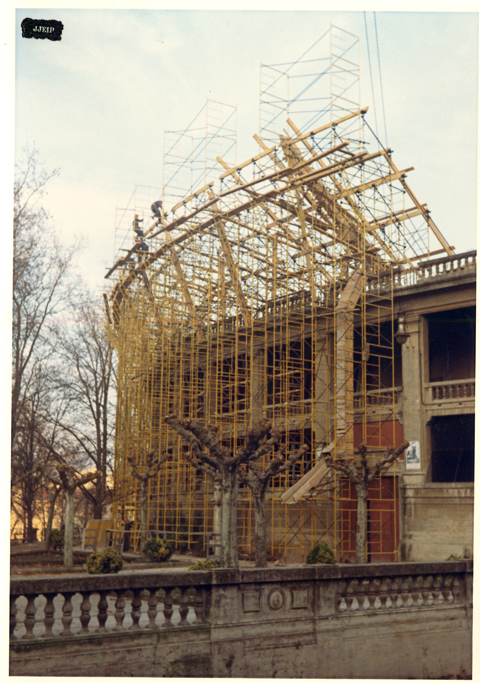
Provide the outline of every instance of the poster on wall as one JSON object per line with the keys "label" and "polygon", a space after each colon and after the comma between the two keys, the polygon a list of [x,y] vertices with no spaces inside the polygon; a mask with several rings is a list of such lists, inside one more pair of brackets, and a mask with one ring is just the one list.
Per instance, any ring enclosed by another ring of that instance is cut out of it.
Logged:
{"label": "poster on wall", "polygon": [[406,469],[420,469],[420,441],[410,441],[410,445],[406,451]]}

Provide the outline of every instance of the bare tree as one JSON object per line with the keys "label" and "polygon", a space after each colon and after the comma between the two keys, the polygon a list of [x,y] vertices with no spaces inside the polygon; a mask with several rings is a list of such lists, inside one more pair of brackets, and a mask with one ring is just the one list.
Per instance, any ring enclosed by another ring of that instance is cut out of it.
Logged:
{"label": "bare tree", "polygon": [[145,466],[143,468],[143,474],[139,471],[137,463],[132,455],[128,459],[131,469],[131,474],[139,480],[140,488],[140,499],[141,531],[140,546],[143,547],[147,540],[148,528],[148,519],[147,515],[148,505],[148,481],[157,475],[161,465],[171,457],[170,453],[164,454],[159,458],[157,450],[153,448],[146,456]]}
{"label": "bare tree", "polygon": [[44,488],[44,473],[55,459],[54,452],[60,437],[58,430],[50,424],[50,416],[61,413],[64,407],[54,394],[51,376],[47,376],[39,364],[30,378],[28,400],[24,400],[22,412],[17,416],[16,435],[12,450],[12,495],[11,500],[12,508],[23,523],[23,541],[28,542],[36,541],[36,532],[34,528],[34,519],[36,515],[39,500],[41,501]]}
{"label": "bare tree", "polygon": [[[287,460],[285,460],[286,444],[279,444],[276,454],[263,469],[259,467],[253,462],[247,462],[247,473],[240,473],[240,479],[250,487],[252,493],[254,516],[255,562],[256,567],[267,567],[267,545],[265,511],[265,496],[268,485],[272,478],[279,473],[290,469],[293,465],[309,449],[306,444],[301,445],[297,450],[290,453]],[[280,437],[279,429],[272,429],[272,437],[278,438],[277,445]]]}
{"label": "bare tree", "polygon": [[101,476],[100,472],[91,473],[82,477],[77,475],[73,467],[60,463],[56,467],[59,477],[52,477],[52,482],[63,489],[65,496],[65,527],[64,550],[64,565],[69,568],[73,566],[73,540],[74,518],[74,493],[77,488]]}
{"label": "bare tree", "polygon": [[336,458],[329,452],[324,452],[323,456],[328,467],[338,471],[350,480],[355,487],[357,494],[356,554],[356,562],[362,564],[367,562],[367,545],[368,513],[367,505],[369,484],[392,464],[408,447],[409,443],[405,441],[397,449],[391,448],[387,449],[382,458],[373,464],[368,463],[367,452],[367,447],[365,443],[361,443],[359,447],[360,461],[356,460]]}
{"label": "bare tree", "polygon": [[38,443],[38,435],[47,433],[46,413],[51,397],[47,400],[45,388],[52,375],[54,349],[49,342],[52,321],[66,306],[75,285],[72,275],[72,261],[78,249],[78,244],[68,248],[62,247],[48,223],[48,216],[41,204],[45,186],[58,172],[48,173],[38,167],[37,154],[29,153],[21,168],[17,168],[14,189],[13,256],[12,367],[11,441],[12,455],[12,480],[19,480],[20,506],[24,516],[24,541],[34,541],[33,521],[36,499],[42,483],[36,465],[43,467],[45,451]]}
{"label": "bare tree", "polygon": [[173,414],[164,418],[165,423],[180,434],[191,447],[191,451],[185,454],[186,458],[198,469],[205,472],[215,481],[221,476],[221,490],[222,526],[221,537],[223,549],[224,567],[238,568],[237,527],[238,472],[243,464],[255,462],[262,456],[271,452],[281,439],[278,430],[272,430],[272,423],[268,420],[262,420],[257,428],[250,429],[246,434],[245,445],[234,455],[231,450],[223,445],[218,437],[219,430],[217,426],[209,424],[205,426],[192,419],[180,419]]}
{"label": "bare tree", "polygon": [[95,519],[102,519],[106,499],[107,471],[111,466],[111,458],[113,449],[114,411],[112,397],[115,387],[115,369],[112,347],[105,327],[101,310],[89,292],[80,290],[72,307],[72,325],[57,325],[55,329],[55,342],[59,361],[65,369],[58,387],[68,397],[70,409],[63,417],[59,425],[70,438],[84,464],[93,464],[102,476],[97,478],[94,490],[83,490],[84,494],[93,502],[93,515]]}

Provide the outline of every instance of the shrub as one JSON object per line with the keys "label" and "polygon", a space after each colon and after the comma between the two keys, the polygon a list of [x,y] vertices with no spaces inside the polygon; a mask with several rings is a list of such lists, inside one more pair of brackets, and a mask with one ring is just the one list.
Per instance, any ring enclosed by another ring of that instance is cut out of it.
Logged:
{"label": "shrub", "polygon": [[49,546],[55,550],[59,550],[63,549],[64,545],[64,530],[58,529],[54,529],[49,533],[47,541]]}
{"label": "shrub", "polygon": [[199,560],[194,564],[187,568],[190,571],[194,571],[219,568],[220,564],[214,559],[209,558],[207,559]]}
{"label": "shrub", "polygon": [[309,553],[306,560],[306,564],[336,564],[335,554],[333,550],[325,543],[319,543],[317,542],[312,548]]}
{"label": "shrub", "polygon": [[164,539],[157,537],[147,540],[143,547],[142,551],[148,558],[151,562],[163,562],[169,559],[173,553],[174,547],[173,545]]}
{"label": "shrub", "polygon": [[97,574],[118,573],[122,568],[123,564],[123,560],[118,551],[111,547],[110,547],[103,550],[92,553],[87,559],[86,564],[86,569],[89,574]]}
{"label": "shrub", "polygon": [[460,556],[455,554],[452,554],[448,557],[447,557],[445,561],[456,561],[464,559]]}

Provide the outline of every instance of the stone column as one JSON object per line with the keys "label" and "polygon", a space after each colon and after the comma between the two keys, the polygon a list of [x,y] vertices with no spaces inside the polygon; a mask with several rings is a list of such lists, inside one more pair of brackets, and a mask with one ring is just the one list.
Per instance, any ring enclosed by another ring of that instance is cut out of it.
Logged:
{"label": "stone column", "polygon": [[423,318],[417,315],[410,317],[406,316],[406,329],[410,336],[402,347],[403,420],[404,434],[405,439],[411,441],[415,440],[420,442],[421,461],[419,470],[405,470],[405,480],[407,484],[423,484],[427,467],[427,446],[425,438],[425,417],[423,401],[423,384],[425,380],[425,372],[428,372],[428,359],[424,350]]}

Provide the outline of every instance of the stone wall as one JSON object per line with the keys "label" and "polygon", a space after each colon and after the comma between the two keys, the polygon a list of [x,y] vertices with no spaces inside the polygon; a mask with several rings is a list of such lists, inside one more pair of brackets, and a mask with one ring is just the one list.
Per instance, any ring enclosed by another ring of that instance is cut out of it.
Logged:
{"label": "stone wall", "polygon": [[113,576],[83,576],[49,579],[11,580],[11,675],[86,676],[344,678],[434,678],[471,671],[472,561],[444,563],[411,563],[350,566],[346,565],[230,571],[123,573]]}

